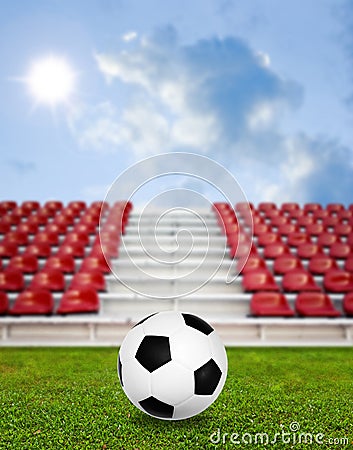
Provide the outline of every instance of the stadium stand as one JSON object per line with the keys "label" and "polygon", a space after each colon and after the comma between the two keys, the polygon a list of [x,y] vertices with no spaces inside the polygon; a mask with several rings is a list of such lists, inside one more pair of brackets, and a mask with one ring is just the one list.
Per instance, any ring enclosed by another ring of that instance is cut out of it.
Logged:
{"label": "stadium stand", "polygon": [[[181,211],[170,214],[156,229],[155,224],[160,212],[156,211],[143,216],[132,208],[132,202],[120,201],[115,203],[72,201],[65,205],[62,201],[48,201],[42,204],[33,200],[17,203],[11,200],[0,202],[0,345],[117,345],[132,324],[156,310],[179,309],[200,314],[213,323],[226,343],[236,345],[353,345],[353,204],[347,208],[337,203],[324,206],[317,203],[306,204],[262,202],[256,208],[254,204],[240,203],[233,206],[225,202],[215,202],[209,211],[199,211],[204,227],[196,217]],[[181,229],[188,229],[193,237],[192,250],[176,237]]]}

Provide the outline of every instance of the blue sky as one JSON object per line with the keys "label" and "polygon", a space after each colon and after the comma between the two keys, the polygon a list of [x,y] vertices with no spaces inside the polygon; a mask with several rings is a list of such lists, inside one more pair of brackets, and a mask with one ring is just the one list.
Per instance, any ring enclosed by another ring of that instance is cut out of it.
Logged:
{"label": "blue sky", "polygon": [[[166,152],[190,152],[206,156],[227,167],[236,178],[250,201],[342,202],[347,205],[352,202],[353,182],[353,136],[352,129],[353,63],[353,2],[332,0],[287,1],[275,0],[210,0],[187,2],[108,0],[34,0],[30,2],[0,0],[0,118],[1,198],[18,200],[59,198],[66,202],[77,198],[89,201],[103,198],[112,182],[127,168],[144,158]],[[52,107],[36,103],[24,80],[33,62],[48,55],[57,55],[66,59],[77,75],[75,89],[67,102]]]}

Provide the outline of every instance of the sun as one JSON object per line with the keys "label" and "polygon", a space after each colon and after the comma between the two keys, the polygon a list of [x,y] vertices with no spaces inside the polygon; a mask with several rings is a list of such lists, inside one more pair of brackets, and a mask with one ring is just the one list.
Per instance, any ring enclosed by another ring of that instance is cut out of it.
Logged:
{"label": "sun", "polygon": [[63,103],[68,102],[74,91],[76,80],[76,75],[70,64],[64,58],[57,56],[47,56],[33,62],[25,79],[31,95],[36,102],[53,106]]}

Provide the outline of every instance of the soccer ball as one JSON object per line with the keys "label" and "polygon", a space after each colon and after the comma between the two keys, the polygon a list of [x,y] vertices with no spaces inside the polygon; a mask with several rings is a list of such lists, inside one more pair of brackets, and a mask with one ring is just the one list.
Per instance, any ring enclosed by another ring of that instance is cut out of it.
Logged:
{"label": "soccer ball", "polygon": [[166,420],[177,420],[189,418],[202,412],[212,404],[220,393],[224,385],[227,374],[227,357],[223,343],[212,327],[202,319],[192,314],[170,311],[166,311],[153,314],[143,319],[130,330],[122,343],[118,357],[118,372],[121,385],[128,398],[135,406],[151,416]]}

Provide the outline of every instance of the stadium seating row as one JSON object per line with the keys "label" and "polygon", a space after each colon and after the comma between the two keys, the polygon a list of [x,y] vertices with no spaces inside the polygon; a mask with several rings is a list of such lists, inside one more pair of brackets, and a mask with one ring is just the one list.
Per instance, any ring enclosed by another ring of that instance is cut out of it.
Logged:
{"label": "stadium seating row", "polygon": [[[54,300],[53,293],[48,290],[35,288],[29,288],[19,294],[11,308],[9,305],[8,293],[0,291],[0,314],[8,314],[17,316],[24,315],[50,315],[54,313]],[[97,292],[94,288],[88,287],[80,288],[70,287],[62,296],[58,307],[55,312],[58,314],[81,313],[91,313],[99,311],[99,297]]]}
{"label": "stadium seating row", "polygon": [[[250,304],[251,314],[255,316],[267,316],[294,317],[296,313],[300,316],[307,317],[340,317],[341,313],[334,306],[330,298],[327,294],[320,292],[302,292],[297,295],[295,302],[295,312],[290,306],[284,294],[279,292],[256,292],[252,297]],[[344,313],[348,316],[353,316],[353,292],[349,292],[344,297],[342,306]]]}
{"label": "stadium seating row", "polygon": [[[340,316],[341,312],[330,309],[330,293],[345,295],[344,306],[346,314],[350,315],[348,304],[353,294],[353,204],[347,210],[340,204],[330,204],[325,209],[319,204],[307,204],[301,209],[297,203],[283,203],[279,209],[274,203],[260,203],[256,210],[253,204],[241,203],[232,208],[228,203],[219,202],[213,204],[213,209],[216,214],[217,220],[226,237],[230,258],[237,260],[237,270],[241,275],[242,287],[245,292],[254,293],[250,306],[253,315],[295,315],[286,302],[285,293],[298,293],[295,310],[301,315],[305,315],[307,301],[310,315]],[[312,309],[314,304],[321,305],[319,314]],[[246,261],[241,258],[243,254],[249,255]]]}
{"label": "stadium seating row", "polygon": [[[266,268],[259,268],[244,273],[242,279],[242,286],[246,292],[263,291],[277,291],[290,292],[313,291],[321,291],[322,287],[318,285],[311,273],[304,269],[300,268],[291,269],[284,274],[281,281],[281,286],[277,283],[273,274]],[[348,272],[340,269],[332,269],[324,274],[323,281],[323,289],[328,293],[345,293],[353,290],[353,273]]]}
{"label": "stadium seating row", "polygon": [[[82,201],[70,202],[65,208],[62,202],[56,201],[46,202],[42,208],[38,202],[30,201],[24,202],[19,206],[14,201],[2,201],[0,205],[0,266],[0,313],[16,315],[29,314],[52,314],[54,309],[53,292],[59,292],[63,295],[56,313],[61,314],[73,312],[97,312],[99,308],[99,299],[98,294],[106,289],[105,275],[110,273],[109,263],[111,259],[117,257],[121,234],[124,233],[132,206],[131,202],[121,201],[111,206],[103,202],[93,202],[89,207]],[[13,306],[9,308],[8,295],[18,294]],[[98,233],[99,222],[101,227]]]}

